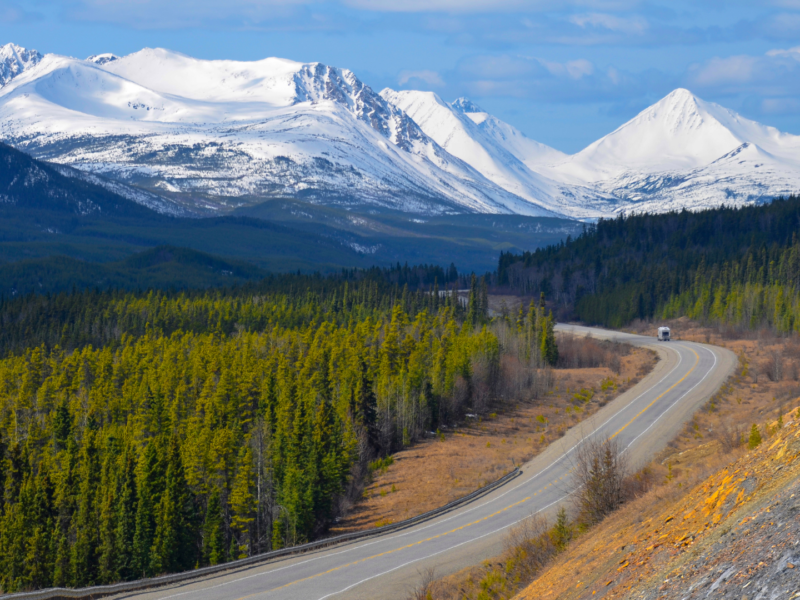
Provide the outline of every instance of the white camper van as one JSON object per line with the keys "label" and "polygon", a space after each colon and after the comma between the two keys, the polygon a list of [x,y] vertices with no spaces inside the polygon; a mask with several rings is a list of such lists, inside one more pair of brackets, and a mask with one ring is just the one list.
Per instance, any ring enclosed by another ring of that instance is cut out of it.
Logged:
{"label": "white camper van", "polygon": [[667,327],[659,327],[658,330],[658,336],[657,336],[659,341],[670,341],[670,329]]}

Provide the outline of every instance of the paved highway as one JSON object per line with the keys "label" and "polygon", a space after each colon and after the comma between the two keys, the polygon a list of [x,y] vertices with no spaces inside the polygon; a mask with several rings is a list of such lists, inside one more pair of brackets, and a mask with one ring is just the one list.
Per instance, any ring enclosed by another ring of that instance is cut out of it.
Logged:
{"label": "paved highway", "polygon": [[484,497],[437,518],[408,529],[223,574],[151,591],[125,594],[119,597],[142,599],[230,600],[263,599],[299,600],[407,598],[423,569],[435,567],[437,575],[444,575],[496,555],[503,551],[503,539],[509,528],[532,514],[551,514],[568,495],[572,486],[569,473],[576,447],[585,436],[615,437],[634,465],[645,463],[674,437],[697,409],[704,404],[735,368],[736,356],[725,349],[677,340],[661,344],[653,338],[569,325],[558,325],[557,330],[654,348],[661,358],[651,373],[634,387],[600,410],[594,417],[575,427],[522,468],[522,475]]}

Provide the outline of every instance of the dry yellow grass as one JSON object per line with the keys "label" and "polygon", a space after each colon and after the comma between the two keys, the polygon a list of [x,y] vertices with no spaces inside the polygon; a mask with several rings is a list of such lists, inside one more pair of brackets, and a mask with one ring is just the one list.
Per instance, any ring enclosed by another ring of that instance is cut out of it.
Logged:
{"label": "dry yellow grass", "polygon": [[[632,385],[652,368],[655,359],[649,351],[639,349],[622,358],[619,376],[607,368],[555,370],[556,387],[549,395],[534,402],[505,407],[504,411],[480,420],[474,420],[454,430],[445,430],[445,441],[431,437],[394,455],[394,463],[383,473],[376,473],[372,482],[366,489],[366,497],[358,502],[336,526],[333,533],[344,533],[399,521],[426,512],[473,491],[530,459],[572,426],[598,409],[601,402],[608,401]],[[571,408],[573,395],[583,390],[595,389],[593,399],[580,413]],[[602,392],[601,383],[613,379],[620,387]]]}
{"label": "dry yellow grass", "polygon": [[[681,318],[669,324],[680,338],[725,346],[741,356],[741,364],[734,379],[728,383],[657,458],[651,468],[660,473],[664,483],[628,505],[580,538],[522,593],[520,599],[557,598],[562,599],[636,596],[658,581],[663,597],[671,597],[669,583],[660,584],[690,548],[696,555],[725,528],[730,529],[732,515],[767,498],[777,489],[800,476],[800,463],[793,460],[800,450],[797,410],[786,411],[798,403],[800,388],[797,380],[800,357],[796,341],[777,338],[763,333],[747,339],[734,339]],[[748,453],[746,446],[730,449],[736,436],[748,436],[754,422],[766,440],[756,453]],[[783,361],[782,377],[777,377],[769,368],[777,353]],[[777,432],[777,415],[785,421],[786,428]],[[775,460],[790,467],[776,472]]]}

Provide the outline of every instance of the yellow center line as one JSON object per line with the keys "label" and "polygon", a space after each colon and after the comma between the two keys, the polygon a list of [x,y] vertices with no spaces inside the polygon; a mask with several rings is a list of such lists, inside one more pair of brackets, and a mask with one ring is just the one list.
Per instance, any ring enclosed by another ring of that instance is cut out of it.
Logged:
{"label": "yellow center line", "polygon": [[[482,518],[442,533],[390,550],[332,568],[326,571],[293,581],[278,587],[240,597],[238,600],[245,600],[249,598],[287,588],[294,585],[335,572],[342,569],[360,564],[373,559],[389,555],[451,534],[488,520],[514,507],[524,503],[563,479],[568,474],[565,474],[537,491],[533,494],[523,499]],[[692,349],[688,348],[696,357],[695,365],[678,381],[651,402],[615,433],[611,436],[611,440],[618,435],[665,395],[671,391],[686,379],[695,369],[699,363],[699,354]]]}
{"label": "yellow center line", "polygon": [[[655,404],[658,400],[671,391],[686,379],[695,369],[699,363],[699,354],[690,348],[687,348],[695,355],[696,359],[694,364],[690,370],[678,381],[656,398],[649,404],[645,407],[627,423],[609,438],[613,439],[617,436],[640,416]],[[680,347],[686,348],[684,345]]]}
{"label": "yellow center line", "polygon": [[244,600],[262,594],[272,592],[340,570],[350,566],[354,566],[372,559],[384,556],[416,546],[429,541],[444,537],[448,535],[485,521],[502,513],[516,506],[524,503],[532,498],[529,496],[504,508],[482,518],[453,529],[392,550],[387,551],[335,567],[326,571],[300,579],[294,581],[270,590],[264,591],[241,597],[239,600]]}

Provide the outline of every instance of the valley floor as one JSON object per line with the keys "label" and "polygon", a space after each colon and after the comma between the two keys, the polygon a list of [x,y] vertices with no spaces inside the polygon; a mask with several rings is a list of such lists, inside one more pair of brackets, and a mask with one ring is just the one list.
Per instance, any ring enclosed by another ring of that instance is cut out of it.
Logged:
{"label": "valley floor", "polygon": [[[333,531],[339,533],[361,530],[403,520],[428,511],[467,494],[500,477],[515,466],[525,463],[562,435],[570,427],[591,415],[603,405],[631,387],[650,371],[655,362],[655,356],[648,350],[631,348],[627,356],[619,356],[618,374],[608,366],[592,368],[556,369],[551,370],[553,379],[552,390],[542,398],[500,407],[488,416],[474,418],[454,429],[443,429],[444,438],[435,435],[393,455],[394,463],[382,471],[376,471],[361,500],[350,510]],[[585,403],[577,398],[590,396],[591,400]]]}

